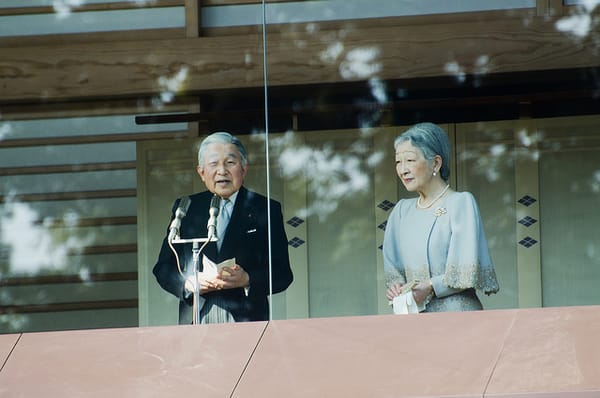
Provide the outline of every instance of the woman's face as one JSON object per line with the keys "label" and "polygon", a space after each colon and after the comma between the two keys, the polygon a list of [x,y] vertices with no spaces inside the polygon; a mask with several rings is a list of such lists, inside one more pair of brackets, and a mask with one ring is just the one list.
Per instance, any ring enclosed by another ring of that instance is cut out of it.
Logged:
{"label": "woman's face", "polygon": [[422,191],[432,179],[433,167],[432,163],[425,158],[421,150],[413,145],[410,141],[405,141],[396,147],[395,161],[396,159],[396,172],[406,188],[409,192],[417,192]]}

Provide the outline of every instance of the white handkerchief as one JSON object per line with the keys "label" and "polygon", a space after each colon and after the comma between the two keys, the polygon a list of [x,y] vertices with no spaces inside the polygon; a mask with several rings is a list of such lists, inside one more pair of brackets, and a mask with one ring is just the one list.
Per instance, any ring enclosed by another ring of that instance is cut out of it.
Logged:
{"label": "white handkerchief", "polygon": [[402,314],[417,313],[425,309],[425,305],[418,306],[413,297],[412,290],[395,297],[392,302],[394,314]]}

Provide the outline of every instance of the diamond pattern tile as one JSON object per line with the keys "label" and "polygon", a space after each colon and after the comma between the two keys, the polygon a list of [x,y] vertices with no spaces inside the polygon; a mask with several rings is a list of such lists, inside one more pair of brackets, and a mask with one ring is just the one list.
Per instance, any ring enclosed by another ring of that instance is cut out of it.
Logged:
{"label": "diamond pattern tile", "polygon": [[298,247],[305,243],[305,241],[297,237],[295,237],[288,241],[288,244],[296,249]]}
{"label": "diamond pattern tile", "polygon": [[518,200],[518,204],[519,203],[527,207],[531,205],[537,201],[536,199],[528,195],[525,195]]}
{"label": "diamond pattern tile", "polygon": [[518,242],[521,245],[527,248],[529,248],[537,243],[537,240],[534,239],[528,236]]}
{"label": "diamond pattern tile", "polygon": [[377,207],[385,211],[387,211],[391,209],[395,206],[395,203],[388,200],[385,200],[383,201],[377,205]]}
{"label": "diamond pattern tile", "polygon": [[387,225],[387,220],[378,225],[378,228],[384,231],[385,231],[385,229]]}
{"label": "diamond pattern tile", "polygon": [[527,227],[528,227],[536,223],[537,221],[537,220],[531,217],[527,216],[517,221],[521,224]]}
{"label": "diamond pattern tile", "polygon": [[288,220],[287,223],[288,224],[295,228],[304,223],[304,220],[298,217],[295,216]]}

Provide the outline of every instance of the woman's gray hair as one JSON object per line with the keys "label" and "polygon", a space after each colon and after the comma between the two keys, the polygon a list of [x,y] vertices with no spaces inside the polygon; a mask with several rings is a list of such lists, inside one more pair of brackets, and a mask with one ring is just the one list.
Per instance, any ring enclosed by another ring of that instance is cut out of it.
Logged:
{"label": "woman's gray hair", "polygon": [[232,144],[236,146],[239,152],[241,157],[242,167],[246,167],[247,163],[247,153],[245,148],[242,142],[237,138],[231,134],[227,132],[215,132],[206,137],[201,143],[198,150],[198,164],[202,170],[203,166],[204,167],[203,163],[206,147],[210,144],[215,143]]}
{"label": "woman's gray hair", "polygon": [[437,154],[442,158],[442,166],[440,170],[440,176],[447,182],[450,175],[450,142],[447,133],[439,126],[433,123],[427,122],[415,124],[394,140],[394,145],[395,150],[402,142],[410,141],[412,145],[420,149],[427,160],[432,161]]}

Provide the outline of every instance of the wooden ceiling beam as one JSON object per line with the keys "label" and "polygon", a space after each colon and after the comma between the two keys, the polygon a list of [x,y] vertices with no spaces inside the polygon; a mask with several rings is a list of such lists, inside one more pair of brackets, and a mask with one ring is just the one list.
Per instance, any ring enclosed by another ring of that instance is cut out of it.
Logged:
{"label": "wooden ceiling beam", "polygon": [[[556,30],[555,19],[533,17],[527,20],[515,18],[420,25],[402,23],[402,18],[396,19],[399,24],[348,29],[341,23],[338,29],[312,32],[280,29],[268,35],[269,86],[279,86],[361,81],[374,77],[384,80],[420,78],[442,76],[480,75],[513,72],[593,67],[600,65],[593,37],[575,38]],[[213,37],[84,43],[2,48],[3,57],[0,61],[0,103],[31,103],[124,97],[155,96],[167,89],[175,90],[178,95],[193,95],[209,90],[262,87],[262,44],[260,35],[238,35]],[[180,86],[167,87],[165,79],[181,79]]]}

